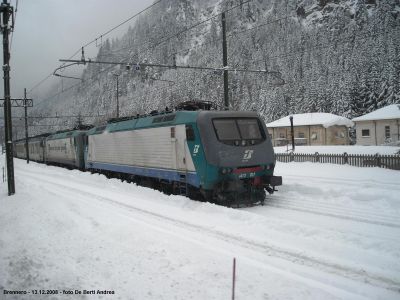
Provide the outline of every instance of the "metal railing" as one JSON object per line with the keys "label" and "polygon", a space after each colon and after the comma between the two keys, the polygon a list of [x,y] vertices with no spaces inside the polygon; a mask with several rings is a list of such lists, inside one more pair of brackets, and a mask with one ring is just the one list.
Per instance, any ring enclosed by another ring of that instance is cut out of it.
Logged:
{"label": "metal railing", "polygon": [[309,154],[295,153],[291,152],[289,153],[276,153],[275,156],[277,161],[284,162],[316,162],[320,163],[343,164],[347,164],[352,166],[363,167],[377,167],[391,169],[396,170],[400,170],[400,154],[388,155],[383,155],[377,154],[373,155],[357,154],[347,154],[346,152],[342,154],[320,154],[317,152],[313,154]]}

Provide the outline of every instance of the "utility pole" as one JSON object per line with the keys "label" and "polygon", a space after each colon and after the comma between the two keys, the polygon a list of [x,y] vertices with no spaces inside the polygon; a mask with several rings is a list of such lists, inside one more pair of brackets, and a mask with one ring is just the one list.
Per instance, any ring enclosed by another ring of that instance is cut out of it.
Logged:
{"label": "utility pole", "polygon": [[295,150],[295,146],[294,133],[293,116],[291,116],[289,117],[290,121],[291,132],[292,148],[292,152],[296,151]]}
{"label": "utility pole", "polygon": [[[29,163],[29,150],[27,146],[28,144],[28,123],[27,108],[29,107],[33,107],[33,99],[30,99],[26,98],[26,88],[24,91],[24,98],[11,98],[10,101],[10,106],[13,107],[24,107],[25,111],[25,131],[26,137],[25,146],[27,157],[27,163]],[[0,107],[4,106],[6,102],[4,98],[0,98]],[[14,140],[17,140],[17,131],[14,131]],[[20,117],[10,117],[12,118],[16,118],[21,119]]]}
{"label": "utility pole", "polygon": [[[12,129],[11,107],[10,92],[10,67],[9,63],[10,59],[9,44],[9,34],[13,27],[13,9],[7,1],[8,0],[3,0],[3,1],[0,7],[0,12],[1,20],[0,29],[3,35],[3,61],[4,83],[4,107],[5,129],[6,158],[7,171],[8,193],[9,196],[15,194],[14,170],[13,159]],[[10,27],[10,15],[12,18],[12,22]]]}
{"label": "utility pole", "polygon": [[117,107],[116,114],[116,118],[119,118],[119,76],[122,74],[113,73],[113,76],[117,77],[116,78],[116,101]]}
{"label": "utility pole", "polygon": [[28,138],[28,124],[27,107],[27,98],[26,87],[24,90],[24,102],[25,120],[25,144],[26,154],[27,164],[29,164],[29,159],[30,161],[29,155]]}
{"label": "utility pole", "polygon": [[223,54],[223,64],[224,72],[223,70],[224,80],[224,108],[225,110],[229,110],[229,97],[228,78],[228,74],[227,65],[228,67],[227,60],[227,51],[226,30],[226,21],[225,12],[222,12],[221,16],[222,22],[222,34],[223,40],[222,38]]}

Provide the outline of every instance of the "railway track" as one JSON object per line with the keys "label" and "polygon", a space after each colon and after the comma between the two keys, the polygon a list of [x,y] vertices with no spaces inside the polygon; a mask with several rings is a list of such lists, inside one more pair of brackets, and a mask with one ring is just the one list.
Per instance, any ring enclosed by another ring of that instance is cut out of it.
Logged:
{"label": "railway track", "polygon": [[[312,179],[314,183],[315,182],[319,182],[335,184],[342,184],[351,185],[349,186],[355,185],[359,186],[361,184],[369,185],[374,184],[376,184],[388,187],[400,191],[400,186],[398,183],[394,182],[384,182],[379,180],[355,179],[346,178],[346,179],[327,178],[323,177],[311,176],[307,175],[307,178]],[[304,179],[304,176],[296,175],[284,175],[286,179],[287,178],[295,178]]]}
{"label": "railway track", "polygon": [[314,202],[304,199],[293,199],[282,196],[273,196],[265,201],[265,205],[279,208],[292,210],[325,216],[365,223],[390,227],[396,228],[400,228],[399,220],[393,216],[378,214],[370,210],[363,210],[358,208],[357,210],[351,210],[332,205],[326,203]]}
{"label": "railway track", "polygon": [[[127,216],[132,218],[138,216],[143,218],[149,221],[150,219],[158,223],[170,226],[179,230],[183,230],[188,231],[192,234],[205,235],[241,248],[259,253],[265,257],[279,258],[297,265],[305,266],[339,276],[358,281],[400,293],[400,280],[391,278],[386,276],[367,271],[362,268],[347,265],[319,257],[314,257],[296,250],[283,248],[264,241],[256,241],[242,236],[229,233],[209,227],[180,220],[158,213],[141,208],[135,207],[133,203],[127,204],[114,200],[118,195],[113,196],[113,198],[91,191],[83,184],[79,182],[73,182],[76,187],[72,187],[69,182],[65,183],[56,182],[52,176],[34,173],[19,168],[18,173],[24,175],[24,181],[35,183],[45,183],[44,188],[61,195],[71,193],[78,193],[83,196],[75,201],[85,201],[90,204],[95,205],[94,201],[109,205],[127,214]],[[273,206],[273,202],[268,204]],[[372,224],[382,225],[378,223]]]}

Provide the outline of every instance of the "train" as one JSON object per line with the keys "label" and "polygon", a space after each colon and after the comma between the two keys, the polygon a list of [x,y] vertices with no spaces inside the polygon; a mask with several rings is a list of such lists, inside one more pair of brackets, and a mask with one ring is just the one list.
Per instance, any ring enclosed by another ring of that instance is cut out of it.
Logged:
{"label": "train", "polygon": [[[140,116],[127,117],[109,120],[105,125],[70,130],[32,137],[28,139],[29,158],[37,162],[104,174],[110,178],[117,178],[160,190],[168,194],[184,195],[196,200],[207,201],[226,206],[232,206],[264,204],[266,193],[273,193],[282,183],[282,176],[274,176],[275,158],[269,134],[265,124],[256,112],[242,111],[176,110]],[[14,141],[14,157],[26,159],[25,139]]]}

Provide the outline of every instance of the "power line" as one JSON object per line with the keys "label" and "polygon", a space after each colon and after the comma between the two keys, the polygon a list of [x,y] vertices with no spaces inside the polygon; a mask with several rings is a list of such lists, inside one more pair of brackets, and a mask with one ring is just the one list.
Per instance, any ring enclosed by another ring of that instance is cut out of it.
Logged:
{"label": "power line", "polygon": [[[169,36],[164,38],[160,41],[151,45],[145,49],[143,50],[142,48],[141,52],[145,52],[149,50],[151,50],[171,39],[191,30],[196,27],[206,23],[207,22],[217,17],[238,7],[251,2],[254,0],[248,0],[244,2],[241,1],[241,3],[231,7],[216,14],[206,19],[189,26]],[[142,46],[143,46],[150,43],[152,41],[148,41],[141,45]],[[118,51],[123,49],[121,48],[122,49],[118,49]]]}
{"label": "power line", "polygon": [[[153,49],[165,42],[171,39],[191,30],[196,27],[201,25],[225,13],[244,5],[245,4],[252,2],[254,0],[248,0],[244,2],[240,1],[240,3],[227,9],[216,14],[210,17],[209,18],[196,23],[178,32],[173,34],[150,46],[144,50],[141,51],[143,52],[152,49]],[[69,60],[74,56],[82,50],[80,49],[71,57],[66,60]],[[202,67],[187,67],[190,68],[196,68],[198,69]],[[165,65],[158,65],[158,67],[165,67]],[[214,70],[215,68],[206,68],[211,70],[212,69]],[[123,49],[124,48],[119,48],[118,51]],[[150,41],[149,41],[144,44],[146,44],[150,43]],[[96,41],[96,39],[91,42],[92,43]],[[89,43],[86,45],[82,47],[86,47]],[[239,69],[235,70],[239,72]],[[229,0],[226,0],[225,3],[228,1]],[[157,3],[161,1],[161,0],[157,2]]]}
{"label": "power line", "polygon": [[[74,54],[69,57],[69,59],[71,59],[76,55],[81,52],[82,48],[85,48],[90,45],[96,42],[98,39],[103,37],[107,35],[113,31],[141,14],[146,11],[153,7],[159,3],[164,0],[158,0],[158,1],[149,6],[137,13],[125,20],[99,36],[93,40],[87,43],[83,46],[78,49]],[[32,93],[31,92],[42,84],[53,75],[53,72],[52,72],[32,87],[28,92],[28,93]]]}
{"label": "power line", "polygon": [[87,43],[76,51],[69,59],[71,59],[76,55],[81,52],[81,49],[86,47],[94,43],[99,39],[102,38],[121,26],[125,24],[134,18],[153,7],[163,1],[164,0],[158,0],[151,5],[142,10],[119,24],[115,26],[106,32],[98,36],[98,37]]}
{"label": "power line", "polygon": [[[99,55],[95,56],[98,57],[109,56],[118,54],[118,52],[128,49],[132,48],[132,45],[128,45],[111,51],[110,53]],[[198,33],[199,35],[203,35],[208,33],[211,31],[208,29]],[[148,44],[152,42],[148,40],[143,44]]]}
{"label": "power line", "polygon": [[[234,31],[226,36],[228,37],[226,38],[230,38],[239,34],[247,32],[253,30],[261,28],[261,27],[269,25],[283,20],[289,18],[289,16],[285,16],[274,20],[260,24],[244,30],[238,31]],[[170,57],[175,54],[176,54],[189,51],[194,49],[201,48],[205,46],[222,40],[222,37],[219,37],[202,44],[180,50],[174,53],[169,56]]]}
{"label": "power line", "polygon": [[[205,20],[201,21],[186,28],[172,35],[165,38],[157,43],[150,46],[143,51],[145,51],[156,48],[158,46],[163,43],[192,29],[211,20],[225,12],[228,12],[238,7],[251,2],[254,0],[248,0],[237,5],[231,7],[221,12],[216,14]],[[98,37],[84,45],[83,47],[78,50],[71,56],[68,58],[70,59],[80,52],[84,48],[96,42],[100,38],[108,34],[113,30],[121,26],[130,20],[157,4],[163,0],[159,0],[140,12],[131,17]],[[32,88],[29,91],[29,93],[34,89],[41,85],[44,82],[54,74],[52,72]],[[47,100],[63,93],[63,91],[53,96],[44,99]],[[72,86],[65,91],[69,90],[78,84]],[[149,41],[144,44],[150,43]]]}
{"label": "power line", "polygon": [[62,91],[55,94],[44,99],[39,103],[38,102],[37,106],[40,105],[45,102],[64,93],[65,92],[70,90],[78,86],[78,85],[82,85],[84,83],[96,78],[100,74],[112,69],[115,66],[111,66],[97,73],[87,79],[81,79],[83,80],[71,86],[66,89],[62,90]]}
{"label": "power line", "polygon": [[169,36],[154,44],[144,50],[145,51],[152,49],[162,44],[171,39],[191,30],[196,27],[205,23],[217,17],[222,15],[222,14],[230,11],[238,7],[251,2],[254,0],[248,0],[246,1],[241,3],[218,13],[206,19],[192,25],[174,34]]}
{"label": "power line", "polygon": [[[254,0],[247,0],[249,1],[242,2],[216,14],[205,20],[196,23],[174,34],[169,36],[154,44],[149,46],[145,51],[156,48],[156,47],[169,40],[191,30],[196,27],[201,25],[223,14],[223,13],[231,11],[236,8],[244,5],[253,1]],[[77,84],[74,85],[54,95],[47,98],[43,101],[41,103],[48,100],[48,99],[53,98],[79,85]],[[180,66],[183,68],[189,69],[214,70],[218,68],[193,67]],[[263,72],[260,70],[242,70],[238,68],[233,71],[240,72],[244,71],[249,72]],[[99,73],[90,78],[82,81],[81,83],[87,82],[95,77],[97,77]],[[95,38],[94,40],[83,46],[85,47],[91,43],[97,42]],[[152,66],[161,67],[166,67],[166,65],[162,65],[158,64]],[[108,70],[112,68],[111,67],[99,72],[101,73]],[[78,50],[72,57],[76,55],[80,50]],[[279,21],[278,19],[273,22]],[[150,43],[149,41],[144,44]],[[264,26],[267,24],[261,24]],[[155,3],[156,4],[162,0]],[[232,71],[234,70],[229,70]],[[49,77],[52,75],[48,76]]]}
{"label": "power line", "polygon": [[[111,69],[116,65],[126,65],[126,62],[104,62],[90,61],[91,63],[106,64],[111,64],[113,65],[87,79],[82,80],[82,82],[75,84],[64,90],[42,100],[38,105],[40,105],[46,101],[59,95],[67,91],[72,89],[80,84],[82,84],[91,80],[98,76],[98,75],[107,71]],[[209,67],[191,66],[175,66],[160,64],[154,64],[141,63],[132,65],[138,65],[144,67],[156,67],[174,69],[178,68],[187,69],[206,70],[213,71],[220,70],[224,71],[224,68]],[[264,70],[251,70],[239,68],[229,68],[228,71],[240,72],[257,73],[261,73],[270,74],[278,76],[281,75],[277,72],[273,72]],[[83,63],[82,61],[79,60],[73,61],[78,63],[78,62]],[[89,63],[89,61],[85,61],[85,63]],[[64,60],[67,61],[71,61],[73,60]]]}
{"label": "power line", "polygon": [[[166,68],[169,69],[189,69],[198,70],[221,71],[231,71],[235,72],[254,73],[258,73],[269,74],[277,76],[281,76],[279,72],[263,70],[255,70],[243,68],[232,68],[227,66],[221,67],[223,68],[217,67],[212,67],[192,66],[188,66],[170,65],[162,64],[140,63],[133,63],[130,65],[141,67],[139,68],[146,67]],[[67,59],[69,60],[59,60],[62,62],[71,62],[79,64],[88,64],[86,63],[102,64],[121,65],[125,66],[127,62],[113,62],[99,61],[73,60]]]}
{"label": "power line", "polygon": [[38,87],[49,78],[52,77],[53,73],[51,73],[48,75],[39,82],[28,91],[28,93],[32,93],[30,92]]}

